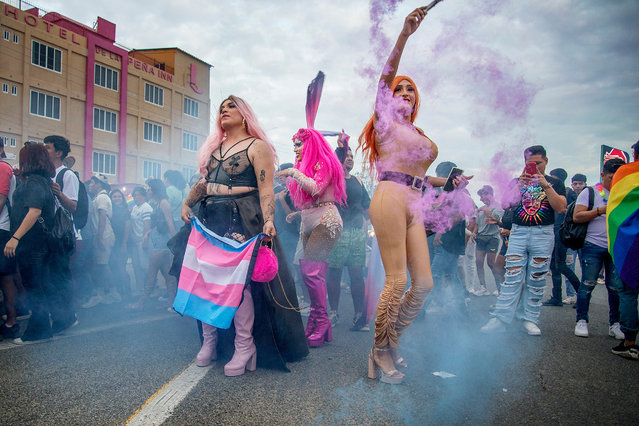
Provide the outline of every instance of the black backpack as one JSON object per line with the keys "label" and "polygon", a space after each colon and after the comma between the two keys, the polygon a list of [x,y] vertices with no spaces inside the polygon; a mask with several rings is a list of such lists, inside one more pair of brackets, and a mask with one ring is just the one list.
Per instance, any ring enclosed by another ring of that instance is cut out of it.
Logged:
{"label": "black backpack", "polygon": [[[78,230],[84,228],[87,224],[89,212],[89,197],[85,186],[81,179],[78,178],[79,182],[77,206],[76,210],[73,214],[73,221],[76,229]],[[63,188],[63,180],[64,174],[68,171],[72,170],[68,168],[64,168],[56,177],[56,183],[60,186],[61,192]]]}
{"label": "black backpack", "polygon": [[[573,217],[576,201],[569,204],[567,208],[564,220],[559,229],[559,236],[562,243],[567,247],[574,250],[577,250],[582,248],[584,244],[588,228],[589,222],[581,223],[576,223],[573,221]],[[586,187],[589,192],[588,210],[592,210],[594,203],[594,189],[591,187]]]}

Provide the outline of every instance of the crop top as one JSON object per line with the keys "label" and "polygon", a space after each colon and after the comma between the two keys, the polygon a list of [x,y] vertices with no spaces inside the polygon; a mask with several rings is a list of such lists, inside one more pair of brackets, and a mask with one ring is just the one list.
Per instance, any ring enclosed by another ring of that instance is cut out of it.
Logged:
{"label": "crop top", "polygon": [[229,187],[258,187],[255,171],[248,157],[248,150],[255,140],[255,138],[246,149],[233,154],[227,158],[222,155],[222,149],[220,145],[220,159],[216,158],[212,155],[211,156],[208,169],[207,182],[225,185]]}

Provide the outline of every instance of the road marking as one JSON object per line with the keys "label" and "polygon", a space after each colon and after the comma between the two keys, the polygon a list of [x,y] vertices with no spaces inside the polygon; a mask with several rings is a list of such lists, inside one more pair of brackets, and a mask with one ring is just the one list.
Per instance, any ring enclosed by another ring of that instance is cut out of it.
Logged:
{"label": "road marking", "polygon": [[199,367],[192,361],[187,368],[164,385],[143,404],[127,421],[124,425],[160,425],[172,415],[173,411],[198,383],[203,379],[214,364],[206,367]]}
{"label": "road marking", "polygon": [[[55,336],[47,342],[55,341],[78,336],[99,332],[130,325],[141,324],[163,320],[175,317],[175,314],[169,314],[165,313],[149,317],[142,318],[135,320],[131,320],[112,324],[108,324],[85,329],[81,329],[73,328],[60,334]],[[9,340],[0,342],[0,351],[18,348],[32,345],[23,345],[25,344],[18,345]],[[40,344],[45,344],[46,342],[44,342]]]}

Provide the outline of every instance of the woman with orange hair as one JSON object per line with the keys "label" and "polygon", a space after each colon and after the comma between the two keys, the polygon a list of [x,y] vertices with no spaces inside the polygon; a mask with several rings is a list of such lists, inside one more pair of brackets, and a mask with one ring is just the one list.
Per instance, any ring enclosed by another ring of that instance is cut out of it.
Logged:
{"label": "woman with orange hair", "polygon": [[[419,106],[419,97],[415,83],[410,78],[396,75],[402,53],[407,40],[416,31],[426,14],[425,8],[418,8],[408,15],[401,32],[380,77],[374,115],[369,121],[359,139],[359,145],[371,168],[377,172],[379,183],[370,203],[370,217],[376,233],[386,276],[376,313],[374,346],[369,356],[369,378],[377,378],[378,369],[382,370],[381,379],[384,383],[399,384],[405,375],[396,369],[407,366],[398,354],[399,338],[421,309],[428,294],[433,286],[424,221],[419,206],[423,190],[430,186],[442,186],[446,180],[426,176],[426,171],[436,158],[438,153],[437,146],[418,128],[413,125]],[[412,280],[409,290],[404,293],[407,282],[407,266]]]}

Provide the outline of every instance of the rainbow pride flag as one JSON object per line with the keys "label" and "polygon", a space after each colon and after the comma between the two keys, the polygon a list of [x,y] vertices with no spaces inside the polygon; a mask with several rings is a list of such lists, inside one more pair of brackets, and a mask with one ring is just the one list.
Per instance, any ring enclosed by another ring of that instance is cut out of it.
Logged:
{"label": "rainbow pride flag", "polygon": [[639,287],[639,161],[624,165],[618,169],[613,178],[606,213],[609,250],[618,273],[622,281],[630,287],[635,288]]}
{"label": "rainbow pride flag", "polygon": [[229,329],[242,297],[243,289],[250,279],[250,272],[257,254],[259,235],[243,243],[222,237],[207,229],[197,218],[193,218],[191,231],[187,245],[173,308],[180,314],[187,315],[219,328]]}

